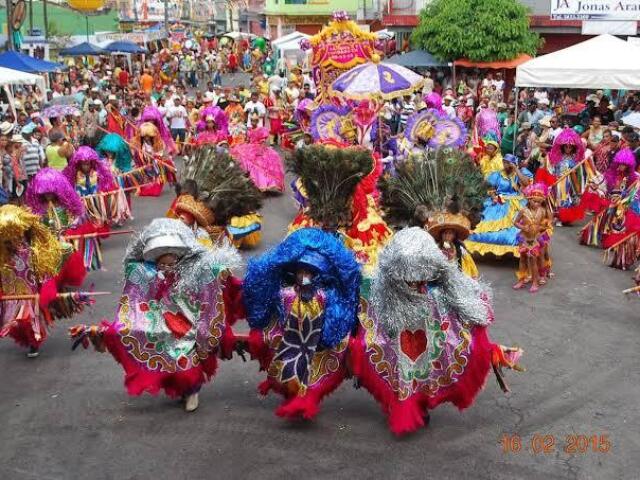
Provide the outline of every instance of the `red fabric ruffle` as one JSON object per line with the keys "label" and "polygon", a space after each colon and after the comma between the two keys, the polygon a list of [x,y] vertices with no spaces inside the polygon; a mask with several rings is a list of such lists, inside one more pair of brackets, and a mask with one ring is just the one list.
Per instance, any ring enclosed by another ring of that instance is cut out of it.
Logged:
{"label": "red fabric ruffle", "polygon": [[591,191],[587,191],[582,194],[580,204],[580,208],[584,210],[584,211],[598,213],[605,209],[609,204],[608,200]]}
{"label": "red fabric ruffle", "polygon": [[198,391],[203,384],[213,377],[216,372],[218,363],[216,356],[211,354],[196,367],[187,370],[174,373],[152,371],[147,369],[139,362],[132,357],[123,346],[115,326],[111,323],[104,333],[104,344],[117,362],[121,364],[125,372],[125,386],[129,395],[137,396],[146,392],[156,396],[162,389],[170,398],[178,398]]}
{"label": "red fabric ruffle", "polygon": [[571,207],[565,208],[559,208],[557,214],[558,219],[565,224],[569,224],[577,222],[583,220],[585,216],[585,210],[579,205]]}

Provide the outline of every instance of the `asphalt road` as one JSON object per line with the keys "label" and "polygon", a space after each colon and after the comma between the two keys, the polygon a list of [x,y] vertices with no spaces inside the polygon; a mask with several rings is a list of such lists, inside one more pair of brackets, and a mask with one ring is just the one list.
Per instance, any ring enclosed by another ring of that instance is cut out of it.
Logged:
{"label": "asphalt road", "polygon": [[[556,278],[536,295],[512,291],[513,263],[481,263],[483,277],[494,285],[496,322],[490,333],[495,341],[520,344],[525,350],[526,373],[507,372],[512,394],[504,396],[491,376],[474,406],[462,413],[447,405],[432,412],[430,427],[400,441],[390,434],[378,406],[368,394],[346,383],[324,403],[321,413],[313,424],[289,423],[272,414],[280,399],[274,396],[259,398],[255,389],[262,377],[255,363],[243,363],[239,358],[222,364],[214,382],[203,387],[199,411],[187,415],[178,403],[161,396],[128,397],[123,389],[121,369],[109,355],[86,351],[71,352],[65,328],[72,322],[58,325],[37,360],[30,360],[11,340],[0,341],[0,479],[135,479],[348,478],[407,479],[436,477],[440,479],[638,479],[640,472],[638,344],[640,340],[639,298],[625,299],[619,292],[631,284],[630,274],[606,268],[601,262],[601,252],[576,245],[574,228],[562,228],[553,239]],[[112,317],[118,297],[125,237],[117,236],[105,242],[106,271],[92,273],[87,281],[99,289],[115,292],[112,297],[100,297],[93,309],[77,320],[89,323]],[[295,211],[294,201],[286,195],[267,199],[264,211],[266,229],[262,249],[279,241]],[[134,199],[135,228],[141,228],[153,218],[164,214],[172,198],[167,192],[159,199],[141,198]],[[564,453],[568,435],[609,435],[610,452]],[[523,450],[504,454],[501,440],[504,434],[520,436]],[[542,442],[542,434],[555,437],[554,451],[532,453],[531,442]]]}

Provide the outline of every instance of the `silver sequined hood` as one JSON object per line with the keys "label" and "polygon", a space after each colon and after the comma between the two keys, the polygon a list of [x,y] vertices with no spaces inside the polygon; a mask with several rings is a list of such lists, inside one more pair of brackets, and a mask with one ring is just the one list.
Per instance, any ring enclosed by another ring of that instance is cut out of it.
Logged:
{"label": "silver sequined hood", "polygon": [[[413,227],[398,231],[380,254],[378,264],[373,276],[371,291],[371,304],[377,319],[389,334],[394,335],[406,328],[413,329],[423,327],[427,316],[430,296],[437,304],[438,308],[448,311],[454,310],[462,322],[486,326],[490,321],[486,302],[490,301],[490,292],[486,287],[462,273],[455,265],[448,261],[431,236],[423,228]],[[430,288],[430,294],[423,294],[410,287],[406,282],[426,282]]]}
{"label": "silver sequined hood", "polygon": [[178,237],[187,249],[187,253],[181,257],[176,267],[176,271],[179,280],[177,286],[178,290],[188,290],[193,291],[198,289],[200,284],[200,278],[204,278],[203,274],[213,266],[231,270],[240,266],[242,262],[241,257],[236,249],[227,242],[222,246],[209,249],[199,243],[193,231],[179,220],[167,218],[156,218],[144,230],[133,237],[127,248],[124,260],[125,265],[130,262],[144,262],[144,248],[150,240],[164,236],[171,236]]}

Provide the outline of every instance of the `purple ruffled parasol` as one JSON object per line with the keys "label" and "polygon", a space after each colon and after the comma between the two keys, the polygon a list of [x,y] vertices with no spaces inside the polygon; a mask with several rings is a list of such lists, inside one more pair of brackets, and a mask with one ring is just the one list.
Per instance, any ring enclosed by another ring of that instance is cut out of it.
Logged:
{"label": "purple ruffled parasol", "polygon": [[371,62],[358,66],[340,75],[333,83],[331,87],[332,93],[345,98],[356,100],[361,100],[374,98],[391,99],[400,97],[412,93],[423,86],[424,78],[416,73],[400,65],[378,62]]}

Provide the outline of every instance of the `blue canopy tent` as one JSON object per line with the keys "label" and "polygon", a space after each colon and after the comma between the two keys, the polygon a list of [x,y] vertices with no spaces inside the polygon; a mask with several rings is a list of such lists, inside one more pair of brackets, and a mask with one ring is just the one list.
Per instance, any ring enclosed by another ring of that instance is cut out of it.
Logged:
{"label": "blue canopy tent", "polygon": [[115,41],[110,43],[104,47],[105,50],[112,53],[138,54],[145,54],[149,52],[146,49],[132,42],[128,41]]}
{"label": "blue canopy tent", "polygon": [[0,54],[0,66],[11,69],[31,73],[41,73],[58,72],[63,70],[67,67],[59,63],[51,62],[42,60],[14,51],[8,51]]}
{"label": "blue canopy tent", "polygon": [[96,45],[92,44],[88,42],[84,42],[79,44],[72,47],[62,49],[60,52],[60,55],[65,56],[90,56],[97,55],[108,54],[109,52],[102,48]]}
{"label": "blue canopy tent", "polygon": [[425,68],[430,67],[447,67],[451,66],[451,63],[439,60],[427,51],[421,50],[414,50],[404,54],[397,54],[386,60],[388,63],[392,63],[406,67],[418,68],[423,67]]}

